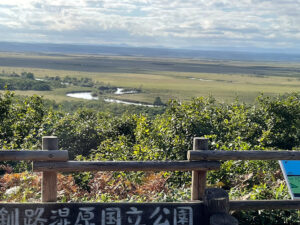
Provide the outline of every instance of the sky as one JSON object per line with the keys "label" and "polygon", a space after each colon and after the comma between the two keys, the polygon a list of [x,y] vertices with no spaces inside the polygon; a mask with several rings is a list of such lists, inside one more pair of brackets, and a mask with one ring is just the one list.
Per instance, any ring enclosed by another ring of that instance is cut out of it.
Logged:
{"label": "sky", "polygon": [[45,43],[66,43],[112,45],[121,45],[151,47],[184,48],[201,49],[205,48],[270,49],[289,49],[300,50],[300,0],[0,0],[0,41],[32,42]]}

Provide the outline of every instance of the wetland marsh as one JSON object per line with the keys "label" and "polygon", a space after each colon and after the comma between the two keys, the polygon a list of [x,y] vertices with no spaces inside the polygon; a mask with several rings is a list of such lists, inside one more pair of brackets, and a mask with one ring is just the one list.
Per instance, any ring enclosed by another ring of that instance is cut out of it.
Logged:
{"label": "wetland marsh", "polygon": [[[143,102],[151,105],[158,95],[164,103],[170,99],[189,100],[194,97],[207,96],[211,95],[220,101],[230,102],[237,98],[243,101],[251,103],[261,93],[271,96],[291,92],[296,92],[300,90],[300,63],[272,62],[258,62],[205,60],[187,59],[135,57],[115,56],[87,55],[45,55],[18,53],[0,53],[0,72],[5,73],[16,73],[29,72],[34,73],[36,79],[44,79],[47,77],[59,77],[62,79],[65,77],[75,77],[78,79],[89,79],[96,83],[126,90],[123,94],[105,93],[98,93],[98,97],[104,99],[112,98],[121,101]],[[98,92],[93,87],[80,87],[73,85],[68,85],[64,88],[54,88],[50,91],[24,91],[16,90],[16,93],[22,95],[29,95],[35,93],[56,101],[76,101],[79,99],[67,97],[66,93],[83,92]],[[137,89],[141,91],[136,92]]]}

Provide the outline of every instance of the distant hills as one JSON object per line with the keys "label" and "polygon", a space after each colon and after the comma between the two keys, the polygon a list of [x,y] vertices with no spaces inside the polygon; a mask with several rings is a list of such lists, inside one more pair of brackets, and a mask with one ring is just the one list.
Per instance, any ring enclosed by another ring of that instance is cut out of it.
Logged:
{"label": "distant hills", "polygon": [[187,58],[196,59],[219,60],[228,60],[251,61],[273,61],[296,62],[300,62],[300,54],[292,53],[257,52],[253,52],[222,50],[196,50],[178,49],[156,48],[134,47],[113,46],[91,45],[65,44],[37,43],[28,43],[6,42],[0,42],[0,52],[17,52],[51,54],[86,54],[113,55],[126,56],[149,57],[172,58]]}

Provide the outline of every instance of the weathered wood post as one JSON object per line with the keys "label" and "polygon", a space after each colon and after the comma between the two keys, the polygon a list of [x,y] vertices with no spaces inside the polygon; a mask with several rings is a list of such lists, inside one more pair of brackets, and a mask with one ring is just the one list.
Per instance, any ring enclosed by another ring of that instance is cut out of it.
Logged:
{"label": "weathered wood post", "polygon": [[[206,171],[192,171],[192,185],[191,196],[191,200],[201,200],[203,199],[206,186]],[[193,140],[193,150],[208,150],[208,139],[203,137],[195,137]]]}
{"label": "weathered wood post", "polygon": [[208,217],[210,222],[209,225],[238,225],[238,221],[233,217],[229,214],[230,205],[229,204],[229,198],[227,193],[225,190],[218,188],[210,188],[205,190],[204,203],[206,207]]}
{"label": "weathered wood post", "polygon": [[[43,172],[42,179],[42,202],[56,202],[57,200],[57,173],[55,172]],[[58,138],[55,136],[44,136],[42,139],[42,149],[45,150],[58,150]]]}

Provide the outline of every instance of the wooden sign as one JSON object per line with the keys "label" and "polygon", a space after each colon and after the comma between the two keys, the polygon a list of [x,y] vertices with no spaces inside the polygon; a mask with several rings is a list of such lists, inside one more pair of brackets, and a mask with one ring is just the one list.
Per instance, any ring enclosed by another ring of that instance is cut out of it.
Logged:
{"label": "wooden sign", "polygon": [[4,204],[0,204],[0,225],[205,225],[209,223],[205,217],[204,207],[202,203],[107,203],[34,203],[32,204],[28,203],[22,204],[6,203]]}
{"label": "wooden sign", "polygon": [[285,179],[290,193],[291,195],[292,199],[300,199],[300,161],[298,160],[282,160],[280,161],[279,162]]}

